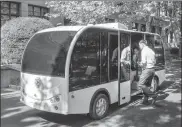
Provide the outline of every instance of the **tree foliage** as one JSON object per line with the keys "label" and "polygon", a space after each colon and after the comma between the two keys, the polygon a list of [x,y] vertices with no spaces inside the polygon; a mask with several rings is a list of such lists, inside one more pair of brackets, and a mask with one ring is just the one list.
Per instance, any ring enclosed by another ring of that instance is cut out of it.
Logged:
{"label": "tree foliage", "polygon": [[[173,15],[173,20],[175,21],[179,21],[179,17],[180,17],[178,13],[180,12],[180,5],[178,1],[172,2],[160,1],[162,2],[152,1],[71,1],[51,0],[53,1],[48,1],[46,2],[47,6],[53,10],[49,15],[50,16],[55,17],[61,15],[71,20],[73,25],[74,24],[80,24],[97,23],[101,23],[105,22],[105,18],[110,16],[111,15],[115,14],[115,18],[120,22],[123,23],[128,26],[131,25],[132,21],[141,19],[142,18],[148,22],[150,22],[151,18],[149,17],[153,16],[157,16],[163,19],[167,20],[171,19],[171,10],[171,8],[176,15]],[[169,16],[162,15],[158,14],[158,13],[159,8],[162,11],[168,11],[170,14]]]}
{"label": "tree foliage", "polygon": [[[175,40],[179,42],[178,35],[180,35],[180,22],[179,22],[181,18],[181,5],[180,1],[66,1],[56,0],[46,1],[47,6],[53,10],[48,16],[53,17],[55,17],[61,15],[65,17],[70,20],[71,20],[71,24],[79,24],[84,25],[82,24],[97,23],[104,23],[106,18],[111,16],[114,15],[114,19],[118,22],[125,24],[130,30],[132,27],[132,22],[142,19],[146,22],[146,31],[152,32],[151,31],[151,24],[153,17],[155,17],[161,20],[169,22],[169,24],[166,23],[166,25],[162,27],[162,36],[164,37],[170,34],[165,32],[168,28],[168,31],[173,31]],[[159,13],[162,12],[164,13]]]}
{"label": "tree foliage", "polygon": [[31,37],[38,31],[46,28],[53,27],[53,26],[48,20],[37,18],[23,17],[19,17],[6,22],[1,28],[1,57],[2,59],[1,64],[20,63],[21,61],[21,57],[25,48],[26,45],[30,37]]}
{"label": "tree foliage", "polygon": [[119,11],[117,6],[112,2],[94,1],[65,1],[53,0],[55,1],[50,1],[46,2],[47,5],[50,9],[51,7],[53,11],[49,16],[57,17],[56,16],[62,15],[68,19],[70,19],[73,24],[82,24],[95,23],[99,23],[104,22],[106,16],[110,15]]}

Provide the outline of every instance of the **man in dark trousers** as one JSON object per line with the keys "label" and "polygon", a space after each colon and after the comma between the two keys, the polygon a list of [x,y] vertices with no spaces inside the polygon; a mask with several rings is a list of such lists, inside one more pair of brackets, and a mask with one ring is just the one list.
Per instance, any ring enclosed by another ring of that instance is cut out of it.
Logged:
{"label": "man in dark trousers", "polygon": [[145,96],[144,97],[143,103],[146,104],[148,104],[148,98],[151,97],[152,97],[154,101],[157,97],[157,94],[153,93],[150,89],[150,87],[148,87],[148,84],[151,85],[152,80],[154,76],[155,70],[155,65],[156,61],[155,57],[155,53],[152,49],[147,46],[147,42],[146,40],[142,40],[139,42],[139,46],[141,50],[141,61],[140,65],[143,69],[142,68],[142,73],[139,80],[139,85],[142,89]]}

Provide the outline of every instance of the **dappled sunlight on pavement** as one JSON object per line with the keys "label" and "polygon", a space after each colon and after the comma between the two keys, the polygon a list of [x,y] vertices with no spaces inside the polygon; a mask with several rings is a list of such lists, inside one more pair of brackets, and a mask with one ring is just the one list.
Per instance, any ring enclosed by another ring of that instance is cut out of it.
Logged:
{"label": "dappled sunlight on pavement", "polygon": [[20,113],[26,112],[32,109],[28,108],[30,107],[24,106],[20,106],[22,107],[16,107],[16,109],[10,110],[6,109],[6,111],[11,111],[9,113],[5,113],[5,114],[1,116],[1,120],[2,119],[14,116],[15,115],[22,114]]}
{"label": "dappled sunlight on pavement", "polygon": [[159,124],[167,123],[174,118],[170,118],[172,117],[169,115],[160,115],[158,120],[155,122]]}
{"label": "dappled sunlight on pavement", "polygon": [[181,103],[181,93],[172,93],[174,94],[169,94],[169,95],[165,100],[169,102],[177,103]]}
{"label": "dappled sunlight on pavement", "polygon": [[14,97],[19,97],[20,96],[20,92],[18,91],[13,91],[15,92],[7,93],[2,93],[1,96],[2,99],[6,99]]}

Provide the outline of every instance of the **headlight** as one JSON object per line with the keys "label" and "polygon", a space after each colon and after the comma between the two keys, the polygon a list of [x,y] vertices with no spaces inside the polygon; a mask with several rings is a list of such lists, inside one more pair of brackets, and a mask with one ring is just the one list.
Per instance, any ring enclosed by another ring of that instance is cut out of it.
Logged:
{"label": "headlight", "polygon": [[55,103],[60,101],[60,100],[59,96],[56,96],[50,99],[51,104],[52,103]]}

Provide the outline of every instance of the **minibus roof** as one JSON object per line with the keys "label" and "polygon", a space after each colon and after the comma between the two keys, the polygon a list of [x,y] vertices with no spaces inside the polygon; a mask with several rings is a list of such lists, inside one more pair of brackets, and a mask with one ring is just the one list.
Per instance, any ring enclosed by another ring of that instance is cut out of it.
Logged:
{"label": "minibus roof", "polygon": [[41,33],[46,32],[57,31],[78,31],[85,26],[57,26],[59,27],[55,27],[42,30],[37,33]]}
{"label": "minibus roof", "polygon": [[110,30],[118,30],[127,32],[136,33],[150,34],[155,35],[159,35],[155,33],[145,32],[140,31],[128,30],[128,28],[124,25],[120,23],[105,23],[103,24],[94,24],[96,25],[91,24],[80,26],[59,26],[51,28],[50,28],[43,30],[39,31],[38,33],[48,32],[53,31],[78,31],[83,28],[85,27],[94,28],[102,28]]}

